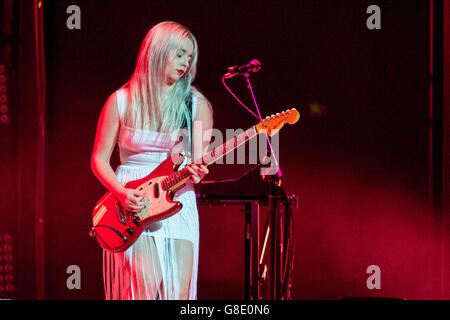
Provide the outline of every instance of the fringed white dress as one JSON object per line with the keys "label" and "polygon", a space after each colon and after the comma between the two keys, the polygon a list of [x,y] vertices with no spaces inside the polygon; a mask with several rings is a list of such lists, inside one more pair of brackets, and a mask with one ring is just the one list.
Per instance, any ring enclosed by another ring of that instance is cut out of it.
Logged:
{"label": "fringed white dress", "polygon": [[[185,186],[175,194],[174,199],[180,201],[183,205],[182,211],[170,217],[150,226],[129,249],[120,253],[113,253],[103,250],[103,272],[105,295],[107,300],[113,300],[180,299],[180,270],[186,268],[190,269],[190,265],[182,264],[192,264],[192,269],[189,288],[188,299],[192,300],[197,298],[198,253],[199,249],[199,228],[198,213],[194,188],[192,183],[189,179]],[[120,128],[118,142],[120,153],[121,164],[116,171],[118,181],[122,183],[143,178],[152,172],[159,164],[170,156],[170,152],[176,141],[166,134],[145,130],[132,129],[125,126],[123,121],[127,101],[124,90],[116,91],[118,108],[120,119]],[[176,240],[186,240],[193,250],[193,260],[181,258],[180,242]],[[194,95],[192,102],[192,119],[194,119],[196,110],[196,100]],[[181,167],[185,166],[188,160],[186,160]]]}

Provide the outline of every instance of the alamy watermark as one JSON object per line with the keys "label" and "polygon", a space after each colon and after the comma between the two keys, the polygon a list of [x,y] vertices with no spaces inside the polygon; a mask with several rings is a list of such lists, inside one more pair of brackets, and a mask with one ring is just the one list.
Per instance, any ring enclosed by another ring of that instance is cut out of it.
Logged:
{"label": "alamy watermark", "polygon": [[366,285],[369,290],[377,289],[381,289],[381,270],[379,266],[377,265],[371,265],[367,267],[366,272],[368,274],[372,274],[367,278],[366,282]]}
{"label": "alamy watermark", "polygon": [[381,29],[381,10],[379,6],[377,5],[369,5],[366,11],[367,14],[372,14],[367,18],[366,23],[367,28],[371,30],[376,29]]}
{"label": "alamy watermark", "polygon": [[[73,29],[80,30],[81,28],[81,8],[77,5],[71,5],[66,8],[66,13],[69,14],[66,21],[66,25],[69,30],[75,30]],[[381,29],[381,8],[377,5],[369,5],[366,10],[366,13],[371,15],[366,19],[366,24],[367,28],[371,30],[376,29]]]}
{"label": "alamy watermark", "polygon": [[80,30],[81,28],[81,10],[79,6],[75,5],[71,5],[67,7],[66,12],[66,13],[71,15],[67,17],[66,24],[66,25],[69,30],[73,30],[75,29]]}
{"label": "alamy watermark", "polygon": [[70,290],[76,289],[80,290],[81,288],[81,270],[79,266],[77,265],[71,265],[67,267],[66,272],[66,273],[71,275],[66,279],[66,287]]}
{"label": "alamy watermark", "polygon": [[[202,121],[193,121],[193,136],[191,139],[186,129],[175,132],[173,138],[180,142],[172,149],[171,158],[175,162],[180,152],[185,152],[193,163],[220,164],[261,164],[261,174],[268,175],[273,175],[277,173],[280,160],[279,155],[280,140],[278,130],[271,131],[271,137],[268,136],[266,131],[257,132],[252,128],[245,131],[242,129],[225,129],[225,138],[222,131],[214,128],[202,131]],[[206,151],[201,149],[208,145]]]}

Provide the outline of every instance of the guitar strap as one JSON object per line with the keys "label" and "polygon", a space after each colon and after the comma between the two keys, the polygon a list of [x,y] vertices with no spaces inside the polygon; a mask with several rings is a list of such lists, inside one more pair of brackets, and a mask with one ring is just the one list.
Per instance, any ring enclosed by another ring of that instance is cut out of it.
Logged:
{"label": "guitar strap", "polygon": [[193,108],[192,103],[193,105],[192,96],[192,91],[191,91],[186,102],[188,110],[189,117],[188,120],[189,124],[190,122],[189,131],[189,140],[191,143],[192,133],[192,124],[193,118],[192,120],[193,112]]}

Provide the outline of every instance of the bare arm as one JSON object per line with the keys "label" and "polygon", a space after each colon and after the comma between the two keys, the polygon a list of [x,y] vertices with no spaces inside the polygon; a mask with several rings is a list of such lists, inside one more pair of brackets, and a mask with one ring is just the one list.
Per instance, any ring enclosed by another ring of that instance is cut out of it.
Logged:
{"label": "bare arm", "polygon": [[213,117],[212,108],[209,102],[204,98],[198,98],[197,103],[197,111],[194,119],[193,134],[193,160],[197,160],[206,153],[211,140],[212,135],[213,123]]}
{"label": "bare arm", "polygon": [[116,176],[110,164],[110,158],[116,143],[119,129],[119,116],[117,108],[116,94],[114,93],[109,97],[104,106],[99,119],[97,127],[97,131],[93,150],[91,158],[91,168],[94,174],[99,180],[114,196],[119,197],[125,190],[117,180]]}
{"label": "bare arm", "polygon": [[125,188],[119,183],[113,170],[110,164],[110,158],[116,143],[119,130],[120,122],[117,106],[117,98],[115,93],[109,97],[104,106],[99,119],[95,141],[91,159],[91,167],[94,174],[99,180],[120,202],[127,211],[137,212],[143,208],[142,197],[143,193],[132,189]]}
{"label": "bare arm", "polygon": [[[194,119],[193,134],[193,160],[196,161],[202,158],[203,155],[207,152],[210,142],[212,134],[213,124],[213,117],[212,108],[208,101],[204,98],[198,98],[197,103],[197,110],[196,115]],[[205,165],[199,165],[193,164],[187,169],[193,173],[192,180],[194,183],[198,183],[209,171]]]}

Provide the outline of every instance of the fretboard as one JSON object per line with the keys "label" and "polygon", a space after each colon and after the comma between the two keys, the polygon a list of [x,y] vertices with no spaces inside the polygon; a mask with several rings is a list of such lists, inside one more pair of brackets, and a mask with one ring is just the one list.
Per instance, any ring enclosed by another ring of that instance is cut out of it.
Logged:
{"label": "fretboard", "polygon": [[[222,145],[217,147],[211,151],[205,154],[199,159],[193,162],[196,164],[210,165],[226,155],[228,153],[237,148],[241,145],[245,143],[254,137],[258,134],[254,126],[235,136],[231,139],[227,141]],[[186,168],[184,168],[178,171],[177,171],[170,175],[162,181],[162,185],[165,190],[169,189],[174,186],[181,182],[193,174]]]}

